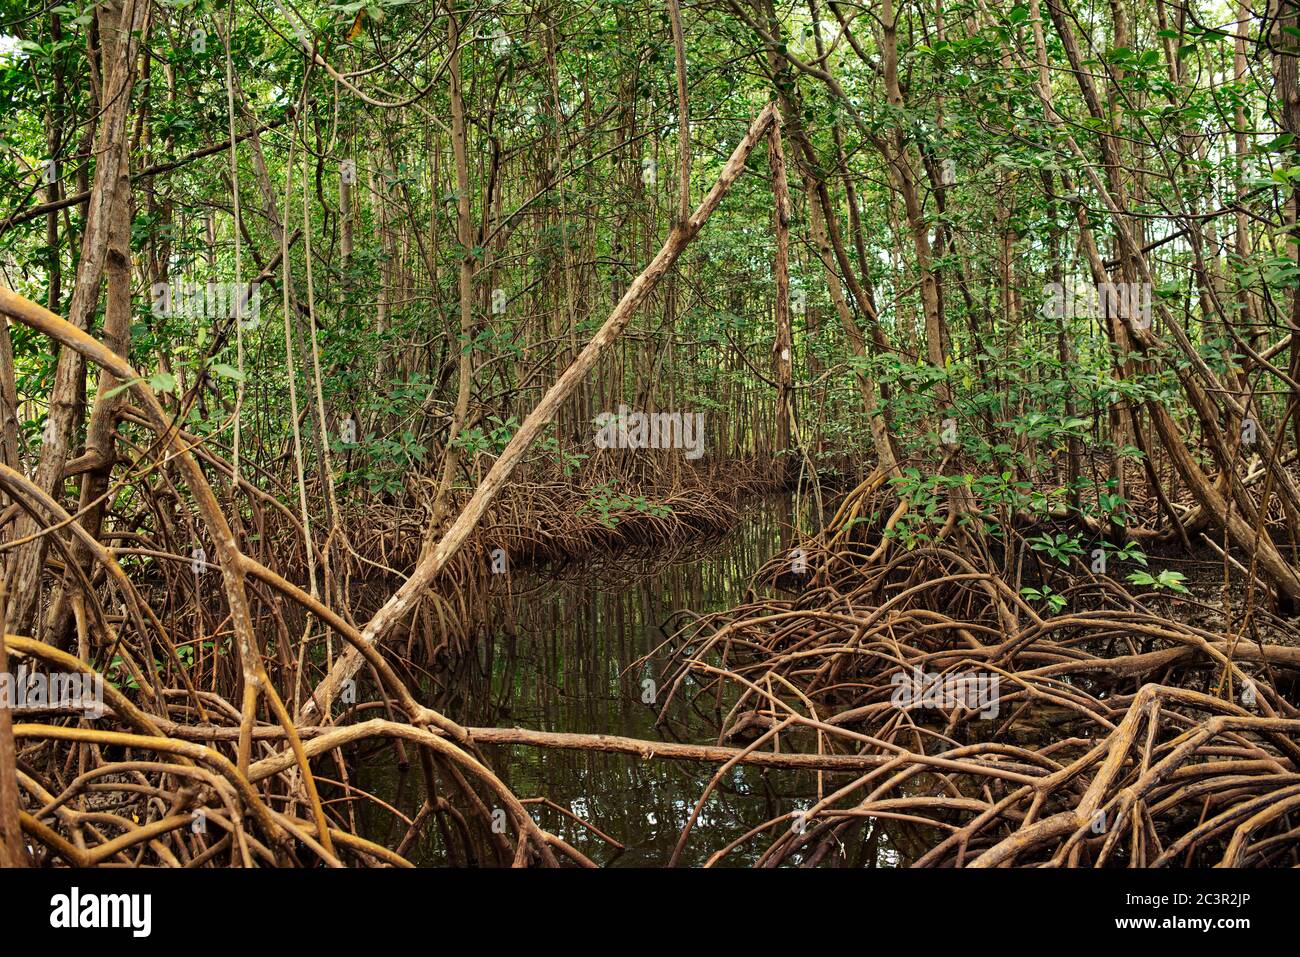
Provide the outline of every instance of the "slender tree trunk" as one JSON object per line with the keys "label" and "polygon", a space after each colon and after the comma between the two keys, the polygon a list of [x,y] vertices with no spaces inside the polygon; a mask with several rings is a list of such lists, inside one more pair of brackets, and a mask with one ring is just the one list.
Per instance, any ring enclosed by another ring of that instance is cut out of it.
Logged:
{"label": "slender tree trunk", "polygon": [[453,15],[450,40],[453,49],[449,65],[451,94],[452,140],[457,188],[457,240],[460,246],[460,265],[458,274],[459,328],[456,344],[457,364],[457,393],[444,454],[442,473],[433,508],[435,526],[444,521],[449,510],[453,485],[460,462],[459,437],[468,417],[473,374],[474,350],[473,288],[476,265],[474,249],[475,233],[471,207],[470,182],[461,56],[461,25]]}

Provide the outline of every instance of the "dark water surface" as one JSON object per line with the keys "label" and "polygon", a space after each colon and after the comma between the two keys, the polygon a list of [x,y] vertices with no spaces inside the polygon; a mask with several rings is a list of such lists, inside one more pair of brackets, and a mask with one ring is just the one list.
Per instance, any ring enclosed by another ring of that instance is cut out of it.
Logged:
{"label": "dark water surface", "polygon": [[[752,575],[788,541],[791,506],[786,499],[758,499],[743,504],[744,521],[725,535],[708,537],[666,550],[626,551],[558,569],[514,578],[499,597],[500,622],[479,642],[475,652],[435,675],[437,707],[463,724],[619,735],[648,740],[663,740],[654,709],[642,701],[649,691],[662,696],[662,655],[630,671],[630,665],[651,652],[687,620],[681,611],[708,612],[742,603]],[[520,799],[545,797],[627,846],[621,852],[568,817],[541,803],[529,805],[535,820],[597,862],[614,866],[666,865],[684,825],[718,766],[693,762],[646,760],[618,754],[494,745],[484,749],[490,765]],[[717,787],[693,827],[680,864],[699,864],[753,827],[778,815],[809,806],[817,786],[813,773],[734,768]],[[418,769],[400,773],[387,747],[365,762],[357,784],[412,815],[423,791]],[[716,743],[716,728],[682,701],[673,701],[669,713],[679,738],[696,743]],[[438,828],[428,826],[407,857],[420,864],[445,861]],[[745,864],[751,861],[738,852],[721,863]],[[375,815],[374,820],[387,828],[392,816]]]}

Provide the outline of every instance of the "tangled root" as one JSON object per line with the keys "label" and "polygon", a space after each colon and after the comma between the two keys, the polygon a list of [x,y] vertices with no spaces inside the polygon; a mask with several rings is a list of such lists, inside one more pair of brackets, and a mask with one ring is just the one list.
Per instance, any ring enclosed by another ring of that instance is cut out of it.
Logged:
{"label": "tangled root", "polygon": [[[887,850],[914,866],[1293,866],[1300,862],[1300,716],[1292,702],[1300,659],[1294,629],[1280,625],[1257,640],[1176,621],[1153,611],[1112,580],[1099,575],[1064,591],[1070,610],[1044,617],[1026,601],[977,538],[960,552],[941,543],[906,551],[841,535],[802,544],[803,576],[792,572],[790,555],[775,558],[758,576],[758,583],[804,581],[798,596],[757,598],[738,608],[698,619],[675,637],[669,696],[687,696],[701,713],[717,713],[719,741],[752,740],[748,747],[874,756],[877,766],[857,777],[819,775],[816,800],[749,831],[710,859],[710,865],[740,852],[764,866],[854,861],[871,865]],[[692,814],[678,845],[681,851],[696,817]],[[1012,546],[998,548],[1011,567]]]}

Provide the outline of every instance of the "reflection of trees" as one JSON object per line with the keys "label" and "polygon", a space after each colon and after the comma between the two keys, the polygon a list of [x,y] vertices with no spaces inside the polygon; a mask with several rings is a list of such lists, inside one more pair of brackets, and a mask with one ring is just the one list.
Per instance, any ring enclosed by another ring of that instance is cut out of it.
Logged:
{"label": "reflection of trees", "polygon": [[[704,612],[730,607],[742,599],[753,574],[779,546],[791,512],[767,500],[753,506],[748,521],[725,536],[706,538],[661,552],[637,550],[557,569],[543,576],[515,579],[497,599],[492,623],[474,649],[438,670],[436,706],[468,726],[516,725],[547,730],[615,734],[647,739],[657,739],[656,712],[642,702],[642,679],[660,680],[659,663],[629,671],[629,665],[653,651],[682,623],[682,611]],[[600,752],[488,747],[484,756],[516,795],[548,797],[629,846],[620,856],[597,837],[548,807],[532,808],[539,822],[599,862],[663,864],[716,767],[682,762],[646,761]],[[816,792],[813,775],[736,768],[717,788],[693,829],[684,862],[698,863],[751,827],[793,808],[793,801]],[[410,815],[419,810],[402,803],[404,776],[395,769],[391,750],[374,752],[363,773],[364,785]],[[710,741],[717,730],[693,715],[689,702],[674,702],[670,725],[687,740]],[[443,837],[427,827],[413,859],[431,859]]]}

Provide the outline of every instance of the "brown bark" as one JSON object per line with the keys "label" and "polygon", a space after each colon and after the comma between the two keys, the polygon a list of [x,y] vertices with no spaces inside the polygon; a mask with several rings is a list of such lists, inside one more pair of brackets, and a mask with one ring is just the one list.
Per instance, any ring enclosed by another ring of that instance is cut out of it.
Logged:
{"label": "brown bark", "polygon": [[[77,329],[87,330],[97,305],[108,248],[113,203],[127,201],[126,190],[119,198],[117,186],[123,174],[127,117],[135,71],[136,36],[148,15],[148,5],[132,0],[109,0],[97,8],[102,48],[103,110],[94,150],[98,158],[84,232],[76,283],[69,309],[69,320]],[[47,493],[58,499],[79,411],[78,397],[83,387],[84,361],[77,351],[63,348],[60,353],[49,401],[49,422],[34,480]],[[41,535],[19,549],[10,562],[12,628],[19,633],[31,633],[40,603],[40,578],[49,539]],[[36,531],[31,517],[24,514],[18,522],[14,537],[21,538]]]}
{"label": "brown bark", "polygon": [[793,424],[795,414],[793,375],[793,339],[790,307],[789,256],[789,227],[791,212],[791,201],[781,140],[781,123],[779,117],[768,130],[769,161],[774,205],[774,226],[776,246],[773,266],[776,290],[775,313],[775,334],[772,353],[777,385],[777,440],[776,450],[780,463],[779,470],[788,477],[794,464],[790,456]]}
{"label": "brown bark", "polygon": [[[0,868],[24,867],[27,863],[19,814],[19,800],[15,743],[13,735],[13,714],[8,702],[0,702]],[[7,598],[4,586],[0,581],[0,681],[8,681],[11,675],[7,647],[5,642]]]}
{"label": "brown bark", "polygon": [[433,509],[434,525],[444,521],[449,510],[453,485],[460,462],[460,449],[457,442],[469,416],[470,394],[473,380],[474,350],[473,286],[477,262],[473,251],[476,235],[471,206],[468,150],[461,64],[461,26],[453,15],[450,42],[453,48],[449,65],[453,152],[457,189],[457,241],[461,248],[458,277],[459,329],[456,339],[457,369],[457,393],[443,459],[443,467]]}
{"label": "brown bark", "polygon": [[[938,370],[946,369],[945,347],[947,336],[929,235],[908,140],[900,122],[887,137],[886,158],[892,181],[903,199],[904,210],[912,240],[913,250],[920,285],[925,324],[928,362]],[[882,52],[884,84],[888,103],[902,116],[905,105],[898,77],[897,18],[893,0],[882,0]],[[952,403],[951,387],[944,378],[936,384],[935,394],[939,413],[946,414]]]}

